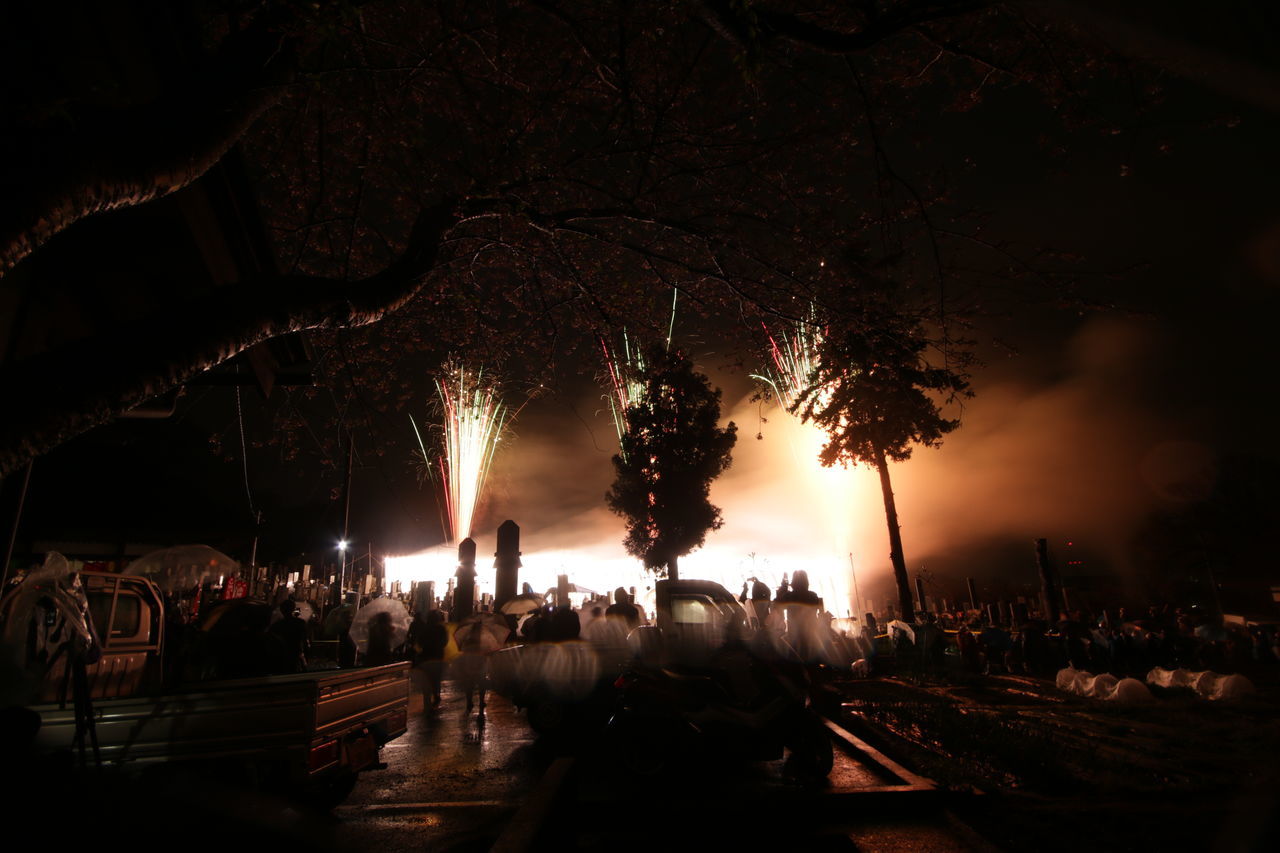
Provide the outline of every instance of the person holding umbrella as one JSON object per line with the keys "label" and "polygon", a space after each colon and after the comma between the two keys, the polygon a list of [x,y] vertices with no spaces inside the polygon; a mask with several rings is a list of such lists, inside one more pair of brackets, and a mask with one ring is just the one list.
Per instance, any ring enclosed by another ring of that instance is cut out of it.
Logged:
{"label": "person holding umbrella", "polygon": [[487,655],[503,647],[510,633],[505,619],[494,613],[483,611],[459,624],[454,633],[454,640],[461,654],[453,662],[455,678],[466,697],[466,712],[470,713],[475,705],[473,698],[478,700],[480,718],[484,719],[487,670]]}

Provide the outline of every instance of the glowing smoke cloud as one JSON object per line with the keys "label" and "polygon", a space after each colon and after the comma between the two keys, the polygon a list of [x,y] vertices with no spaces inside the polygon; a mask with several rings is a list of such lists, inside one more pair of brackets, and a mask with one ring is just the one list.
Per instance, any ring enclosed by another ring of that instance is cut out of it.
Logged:
{"label": "glowing smoke cloud", "polygon": [[[502,437],[507,419],[507,409],[500,399],[497,382],[481,369],[472,369],[460,363],[451,362],[445,365],[442,377],[435,380],[443,417],[443,451],[429,469],[434,475],[437,470],[444,485],[446,522],[450,540],[455,543],[472,534],[473,520],[498,443]],[[418,438],[424,458],[429,458],[419,433]]]}

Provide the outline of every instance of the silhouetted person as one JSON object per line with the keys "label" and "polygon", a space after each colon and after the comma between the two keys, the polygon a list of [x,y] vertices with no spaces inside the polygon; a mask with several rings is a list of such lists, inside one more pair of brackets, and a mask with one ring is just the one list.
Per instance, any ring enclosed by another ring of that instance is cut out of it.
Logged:
{"label": "silhouetted person", "polygon": [[369,626],[368,641],[365,657],[365,666],[378,666],[387,664],[392,662],[392,647],[393,631],[391,614],[383,610],[375,615]]}
{"label": "silhouetted person", "polygon": [[793,573],[791,589],[785,596],[780,594],[777,604],[783,608],[786,615],[788,641],[804,661],[811,662],[816,660],[823,646],[819,630],[818,615],[822,602],[819,596],[810,589],[807,573],[801,569]]}
{"label": "silhouetted person", "polygon": [[451,663],[454,677],[466,698],[466,712],[470,712],[474,706],[473,695],[478,701],[480,717],[484,717],[487,673],[487,659],[480,630],[474,630],[464,634],[464,639],[459,645],[459,656]]}
{"label": "silhouetted person", "polygon": [[273,660],[271,666],[272,672],[281,673],[293,673],[305,670],[308,647],[308,626],[291,598],[279,604],[280,618],[268,627],[268,636]]}
{"label": "silhouetted person", "polygon": [[551,608],[545,607],[530,612],[521,622],[519,633],[527,642],[536,643],[543,639],[544,630]]}
{"label": "silhouetted person", "polygon": [[409,638],[413,654],[413,664],[423,674],[422,692],[424,712],[440,705],[445,650],[449,639],[442,612],[438,610],[431,610],[424,616],[420,613],[416,614],[409,630]]}
{"label": "silhouetted person", "polygon": [[[769,587],[757,578],[749,578],[751,583],[748,613],[757,627],[763,627],[766,623],[769,614],[771,593]],[[746,605],[748,601],[748,591],[747,582],[744,582],[742,593],[739,598],[739,602]]]}
{"label": "silhouetted person", "polygon": [[577,612],[569,606],[565,605],[556,607],[549,618],[547,626],[548,630],[545,639],[555,642],[578,639],[580,632],[580,620]]}
{"label": "silhouetted person", "polygon": [[624,587],[617,587],[614,592],[614,603],[604,610],[606,618],[619,618],[625,621],[627,631],[634,630],[640,623],[640,611],[633,603],[629,594]]}
{"label": "silhouetted person", "polygon": [[916,627],[916,641],[920,656],[920,663],[923,667],[934,668],[941,667],[944,662],[945,649],[943,643],[943,635],[936,623],[936,615],[930,612],[924,614],[922,623]]}
{"label": "silhouetted person", "polygon": [[980,643],[977,637],[973,634],[968,625],[961,623],[956,635],[956,641],[962,668],[969,672],[980,672],[983,667],[983,657]]}

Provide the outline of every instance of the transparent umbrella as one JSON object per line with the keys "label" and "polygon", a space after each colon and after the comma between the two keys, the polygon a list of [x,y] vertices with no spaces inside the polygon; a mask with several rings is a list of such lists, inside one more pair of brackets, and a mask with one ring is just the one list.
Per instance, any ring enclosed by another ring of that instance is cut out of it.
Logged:
{"label": "transparent umbrella", "polygon": [[57,552],[49,552],[42,567],[28,575],[18,587],[0,602],[0,640],[4,646],[16,651],[19,660],[27,664],[39,663],[42,671],[38,675],[43,676],[44,662],[55,658],[63,645],[74,654],[82,656],[86,663],[95,663],[100,655],[100,644],[92,620],[83,586],[65,558]]}
{"label": "transparent umbrella", "polygon": [[353,622],[356,608],[353,604],[345,603],[329,610],[324,619],[322,629],[322,638],[328,640],[336,640],[343,634],[349,631]]}
{"label": "transparent umbrella", "polygon": [[897,628],[905,633],[910,641],[914,644],[915,640],[915,630],[905,622],[900,620],[890,620],[886,626],[891,630]]}
{"label": "transparent umbrella", "polygon": [[349,635],[360,653],[366,653],[368,649],[369,629],[375,617],[384,612],[391,614],[392,637],[391,646],[392,650],[404,644],[408,634],[411,617],[405,605],[397,599],[381,597],[372,600],[357,611],[352,620]]}
{"label": "transparent umbrella", "polygon": [[145,576],[166,592],[176,592],[193,587],[208,579],[230,574],[239,570],[240,564],[224,553],[205,545],[188,545],[168,548],[152,552],[130,563],[123,572],[128,575]]}

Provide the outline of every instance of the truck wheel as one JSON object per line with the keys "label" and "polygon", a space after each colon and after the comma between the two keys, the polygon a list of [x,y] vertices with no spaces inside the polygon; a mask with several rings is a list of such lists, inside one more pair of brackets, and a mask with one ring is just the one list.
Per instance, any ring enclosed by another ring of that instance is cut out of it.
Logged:
{"label": "truck wheel", "polygon": [[307,805],[320,812],[328,812],[340,805],[350,795],[358,780],[358,773],[354,771],[344,771],[325,780],[314,783],[307,792],[305,798]]}

